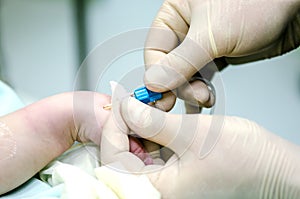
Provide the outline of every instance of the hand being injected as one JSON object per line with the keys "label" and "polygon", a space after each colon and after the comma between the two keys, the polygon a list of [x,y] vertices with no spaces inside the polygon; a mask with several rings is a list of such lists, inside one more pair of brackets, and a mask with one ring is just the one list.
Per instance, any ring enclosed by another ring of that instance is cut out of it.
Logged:
{"label": "hand being injected", "polygon": [[[101,140],[102,128],[110,113],[109,111],[105,111],[102,107],[110,102],[110,96],[94,92],[85,91],[65,93],[49,97],[34,103],[12,113],[0,117],[0,195],[9,191],[20,185],[32,177],[50,162],[71,147],[75,141],[84,142],[93,142],[99,145]],[[130,151],[136,155],[147,164],[151,163],[152,161],[143,149],[140,142],[132,137],[129,142],[131,147]]]}
{"label": "hand being injected", "polygon": [[[187,87],[186,83],[190,81],[193,75],[199,71],[205,78],[210,80],[212,73],[219,70],[218,67],[223,68],[228,64],[239,64],[269,58],[283,54],[298,47],[300,43],[300,0],[290,0],[286,1],[278,0],[264,0],[258,1],[252,0],[248,1],[242,0],[165,0],[152,24],[145,47],[145,56],[146,70],[144,80],[147,87],[151,90],[158,92],[163,92],[171,90],[181,98],[187,101],[198,101],[199,105],[207,107],[213,105],[214,100],[210,91],[202,81],[195,81],[192,85]],[[161,100],[157,102],[157,107],[163,110],[170,110],[174,104],[175,96],[169,93]],[[218,62],[208,74],[205,72],[200,72],[206,68],[205,65],[214,65],[214,61]]]}

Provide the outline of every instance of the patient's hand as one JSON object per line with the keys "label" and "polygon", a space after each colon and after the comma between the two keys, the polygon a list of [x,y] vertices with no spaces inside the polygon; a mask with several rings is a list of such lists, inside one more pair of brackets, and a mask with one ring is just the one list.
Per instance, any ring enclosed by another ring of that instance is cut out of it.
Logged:
{"label": "patient's hand", "polygon": [[70,101],[71,109],[68,111],[73,115],[70,119],[72,125],[69,127],[72,133],[73,140],[83,142],[87,142],[91,141],[98,145],[100,144],[102,128],[108,117],[111,111],[104,110],[102,106],[109,104],[111,100],[110,96],[93,92],[76,92],[72,94],[72,101]]}
{"label": "patient's hand", "polygon": [[100,143],[103,124],[105,123],[110,112],[102,109],[103,105],[110,103],[110,96],[92,92],[74,92],[72,93],[65,93],[57,95],[41,100],[15,112],[9,114],[0,118],[0,186],[0,195],[20,185],[30,178],[55,158],[71,147],[75,140],[83,142],[87,142],[91,141],[97,144]]}

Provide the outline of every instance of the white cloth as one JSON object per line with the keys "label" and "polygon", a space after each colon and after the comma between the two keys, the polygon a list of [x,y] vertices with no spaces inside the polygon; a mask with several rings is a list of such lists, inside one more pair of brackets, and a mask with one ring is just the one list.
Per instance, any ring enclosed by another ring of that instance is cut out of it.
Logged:
{"label": "white cloth", "polygon": [[146,198],[153,199],[160,198],[160,194],[153,186],[146,175],[137,176],[137,175],[121,173],[112,169],[99,165],[100,160],[98,159],[99,155],[99,147],[91,143],[86,144],[76,143],[73,147],[48,165],[45,169],[40,172],[40,178],[54,187],[63,185],[62,193],[60,198],[67,199],[79,199],[83,198],[94,199],[119,199],[117,198],[126,199],[124,198],[133,199]]}

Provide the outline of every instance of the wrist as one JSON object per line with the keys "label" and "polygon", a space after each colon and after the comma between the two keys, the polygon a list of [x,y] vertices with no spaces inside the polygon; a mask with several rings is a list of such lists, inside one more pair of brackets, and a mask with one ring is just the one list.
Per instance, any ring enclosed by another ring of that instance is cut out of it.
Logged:
{"label": "wrist", "polygon": [[[65,93],[53,96],[40,101],[25,109],[32,115],[31,120],[35,129],[42,129],[41,125],[48,125],[48,129],[44,129],[46,134],[51,134],[52,138],[65,150],[69,148],[75,141],[85,142],[89,142],[91,141],[97,144],[100,144],[100,139],[103,126],[110,113],[102,108],[105,105],[110,103],[110,97],[99,93],[86,91]],[[43,122],[36,123],[35,120],[40,120],[44,117]]]}
{"label": "wrist", "polygon": [[57,143],[55,148],[59,150],[59,154],[71,147],[75,140],[74,139],[75,131],[73,119],[72,108],[72,96],[70,92],[61,94],[49,97],[30,105],[23,109],[21,111],[26,119],[27,124],[29,128],[37,134],[41,134],[51,143]]}
{"label": "wrist", "polygon": [[[72,104],[61,102],[61,100],[68,97],[64,94],[48,98],[32,104],[22,109],[4,116],[0,118],[0,122],[6,126],[9,131],[10,140],[4,139],[0,139],[2,145],[6,143],[14,143],[13,153],[8,155],[5,161],[0,161],[0,170],[6,172],[1,172],[0,177],[1,185],[4,184],[0,188],[0,195],[20,185],[30,178],[54,159],[70,148],[74,141],[70,129],[72,129]],[[4,151],[0,146],[0,153],[6,152],[4,147]]]}
{"label": "wrist", "polygon": [[103,126],[107,119],[111,111],[103,110],[103,106],[111,103],[110,97],[106,95],[93,92],[85,91],[81,91],[72,93],[72,121],[73,127],[72,136],[73,140],[84,142],[92,142],[96,144],[100,145],[101,135]]}

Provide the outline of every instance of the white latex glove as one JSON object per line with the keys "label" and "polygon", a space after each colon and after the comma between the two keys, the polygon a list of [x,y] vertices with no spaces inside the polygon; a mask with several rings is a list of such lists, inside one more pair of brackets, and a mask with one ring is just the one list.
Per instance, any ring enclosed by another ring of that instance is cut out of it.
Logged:
{"label": "white latex glove", "polygon": [[[101,158],[103,164],[122,165],[122,167],[115,166],[117,171],[139,174],[147,174],[153,184],[161,193],[163,198],[197,198],[214,199],[235,198],[239,199],[268,198],[277,198],[281,199],[294,198],[300,198],[300,148],[267,131],[255,123],[242,118],[204,115],[195,114],[189,115],[175,115],[158,110],[142,103],[133,98],[125,98],[119,106],[112,106],[119,108],[123,121],[120,121],[120,117],[112,114],[104,128],[101,146]],[[137,157],[129,152],[128,134],[131,130],[140,136],[168,147],[176,153],[163,165],[146,165]],[[207,149],[211,142],[215,143],[214,147]],[[129,128],[123,127],[125,121]],[[117,115],[118,110],[112,110]]]}
{"label": "white latex glove", "polygon": [[[190,80],[192,76],[206,65],[217,58],[222,68],[228,64],[237,64],[274,57],[282,54],[298,47],[300,43],[300,0],[166,0],[161,7],[151,27],[145,47],[145,56],[146,70],[144,80],[147,87],[151,90],[161,92],[169,91],[177,88]],[[185,85],[180,89],[179,97],[189,101],[195,99],[203,106],[210,106],[215,102],[210,97],[210,93],[204,84],[194,88],[195,92],[200,89],[202,94],[186,91]],[[174,100],[173,98],[167,97],[161,100],[158,104],[163,104],[166,111],[173,106]],[[208,74],[205,72],[201,74],[208,80],[211,76],[211,72],[218,71],[218,67],[214,67],[212,71]]]}

